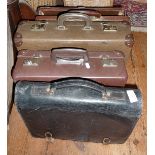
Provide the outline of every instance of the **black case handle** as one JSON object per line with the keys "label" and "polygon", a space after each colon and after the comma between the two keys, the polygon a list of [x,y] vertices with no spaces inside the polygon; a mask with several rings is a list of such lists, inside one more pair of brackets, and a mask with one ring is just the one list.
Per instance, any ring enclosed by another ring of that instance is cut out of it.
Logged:
{"label": "black case handle", "polygon": [[68,79],[64,79],[60,81],[57,81],[53,83],[52,82],[50,88],[53,89],[61,89],[69,87],[74,87],[76,86],[85,88],[89,88],[98,92],[102,94],[104,93],[105,95],[106,91],[106,90],[104,86],[95,82],[94,82],[90,80],[79,78],[72,78]]}

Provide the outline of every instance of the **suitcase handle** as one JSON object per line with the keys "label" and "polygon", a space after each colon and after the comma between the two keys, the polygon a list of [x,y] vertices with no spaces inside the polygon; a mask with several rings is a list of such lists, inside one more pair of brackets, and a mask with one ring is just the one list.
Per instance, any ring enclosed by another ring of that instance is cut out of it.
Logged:
{"label": "suitcase handle", "polygon": [[90,67],[89,63],[89,59],[87,51],[85,49],[75,48],[59,48],[57,49],[53,49],[52,52],[52,60],[58,64],[77,64],[81,65],[79,64],[84,63],[87,69],[91,68]]}
{"label": "suitcase handle", "polygon": [[80,13],[63,13],[65,14],[61,14],[58,18],[58,29],[61,30],[66,30],[66,28],[64,24],[65,21],[74,21],[78,19],[85,21],[85,25],[83,29],[86,30],[92,30],[91,23],[91,19],[88,15]]}
{"label": "suitcase handle", "polygon": [[80,13],[85,14],[90,16],[94,16],[98,18],[102,17],[101,16],[101,13],[99,11],[91,9],[72,9],[67,12],[72,13]]}

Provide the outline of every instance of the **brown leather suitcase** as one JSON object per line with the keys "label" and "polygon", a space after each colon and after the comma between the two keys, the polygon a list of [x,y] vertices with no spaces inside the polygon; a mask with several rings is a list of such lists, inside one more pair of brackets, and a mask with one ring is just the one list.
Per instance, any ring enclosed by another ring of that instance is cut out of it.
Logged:
{"label": "brown leather suitcase", "polygon": [[87,49],[89,51],[104,51],[119,50],[124,52],[127,58],[130,52],[134,42],[133,36],[131,32],[131,27],[129,23],[125,21],[110,22],[106,22],[102,21],[94,22],[91,19],[88,15],[80,13],[66,13],[59,16],[57,21],[25,21],[19,24],[18,28],[14,37],[15,44],[18,50],[24,49],[35,50],[51,50],[52,48],[67,47],[74,47]]}
{"label": "brown leather suitcase", "polygon": [[96,81],[105,85],[114,86],[123,86],[126,84],[128,75],[125,66],[123,53],[119,51],[113,51],[109,52],[105,51],[89,52],[83,49],[71,48],[62,48],[60,49],[53,49],[51,53],[51,51],[37,51],[23,50],[18,52],[18,56],[17,61],[15,67],[13,71],[13,78],[14,82],[22,80],[35,81],[51,81],[64,78],[73,77],[80,77],[90,79]]}
{"label": "brown leather suitcase", "polygon": [[[98,18],[99,17],[93,16],[91,18],[92,21],[107,21],[105,22],[110,21],[119,21],[126,22],[130,22],[129,17],[125,16],[103,16],[105,17],[102,16]],[[35,18],[36,21],[56,21],[57,20],[57,16],[53,16],[41,15],[36,15]],[[88,14],[89,16],[89,13],[85,13]]]}
{"label": "brown leather suitcase", "polygon": [[125,15],[125,12],[123,8],[121,7],[85,7],[81,6],[83,7],[77,6],[78,7],[73,6],[71,7],[67,6],[69,7],[63,6],[65,7],[47,6],[40,6],[39,8],[38,6],[37,13],[39,15],[55,16],[57,16],[61,13],[63,12],[67,12],[73,10],[95,10],[101,14],[103,16],[109,16],[109,15],[113,16],[117,16],[121,15],[121,16]]}
{"label": "brown leather suitcase", "polygon": [[[104,11],[101,13],[102,12],[94,9],[84,9],[86,8],[82,9],[83,8],[79,9],[80,8],[76,9],[71,9],[69,10],[68,8],[68,11],[62,11],[62,13],[60,8],[59,15],[65,13],[68,13],[66,12],[71,13],[69,12],[76,13],[83,13],[89,15],[92,21],[122,21],[126,22],[125,21],[130,23],[130,20],[128,16],[121,15],[115,14],[117,15],[113,15],[113,12],[112,12],[108,14],[107,10],[106,9],[104,13]],[[57,20],[57,18],[56,14],[58,15],[56,12],[55,14],[55,7],[54,10],[53,15],[52,12],[46,15],[37,15],[35,18],[35,20],[45,20],[52,21]],[[104,14],[106,15],[103,15]]]}

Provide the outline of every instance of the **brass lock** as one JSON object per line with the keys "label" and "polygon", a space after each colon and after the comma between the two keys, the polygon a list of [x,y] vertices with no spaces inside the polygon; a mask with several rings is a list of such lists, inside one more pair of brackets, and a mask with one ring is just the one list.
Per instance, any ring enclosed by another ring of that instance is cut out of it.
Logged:
{"label": "brass lock", "polygon": [[45,31],[46,29],[47,23],[49,22],[45,22],[44,21],[36,23],[31,26],[31,31]]}
{"label": "brass lock", "polygon": [[105,67],[117,67],[118,65],[117,61],[113,59],[106,58],[104,59],[103,57],[102,62],[102,66]]}
{"label": "brass lock", "polygon": [[38,58],[27,58],[29,59],[24,59],[23,64],[23,66],[38,66]]}
{"label": "brass lock", "polygon": [[[32,55],[34,56],[30,58],[25,58],[23,61],[23,66],[38,66],[39,65],[39,61],[41,61],[40,57],[41,59],[42,57],[42,55],[40,54],[34,54],[36,55]],[[24,54],[24,53],[23,52],[23,54]]]}
{"label": "brass lock", "polygon": [[117,30],[117,26],[103,23],[102,26],[103,24],[103,31],[108,32],[116,32]]}

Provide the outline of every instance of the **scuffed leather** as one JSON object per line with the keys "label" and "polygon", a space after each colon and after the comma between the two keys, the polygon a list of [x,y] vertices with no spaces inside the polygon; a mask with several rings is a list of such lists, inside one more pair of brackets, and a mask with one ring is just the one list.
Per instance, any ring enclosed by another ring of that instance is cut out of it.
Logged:
{"label": "scuffed leather", "polygon": [[[131,133],[141,114],[142,103],[141,96],[139,89],[133,89],[138,101],[133,103],[131,103],[126,92],[128,90],[125,88],[105,87],[94,82],[83,79],[72,79],[66,79],[53,82],[31,82],[23,81],[17,83],[15,91],[15,101],[17,108],[28,128],[32,136],[44,138],[46,132],[51,132],[54,138],[75,140],[82,141],[102,142],[104,138],[110,138],[111,141],[108,143],[123,143],[128,137]],[[106,99],[104,94],[111,94],[111,96]]]}

